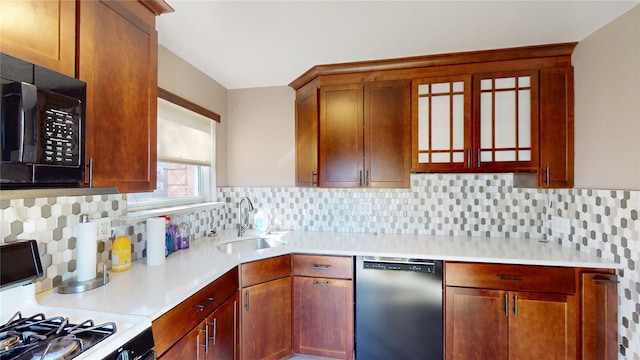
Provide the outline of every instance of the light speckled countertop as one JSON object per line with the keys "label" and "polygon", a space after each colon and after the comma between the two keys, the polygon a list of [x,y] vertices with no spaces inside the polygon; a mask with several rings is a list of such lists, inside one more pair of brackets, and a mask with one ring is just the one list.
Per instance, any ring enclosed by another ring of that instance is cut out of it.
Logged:
{"label": "light speckled countertop", "polygon": [[[131,270],[118,273],[110,272],[110,282],[105,286],[79,294],[60,295],[54,290],[37,295],[37,299],[42,305],[74,308],[146,316],[152,321],[231,269],[241,263],[289,253],[304,253],[308,254],[389,256],[461,261],[556,266],[604,268],[618,268],[616,263],[557,244],[541,242],[535,239],[464,237],[413,235],[319,232],[288,232],[281,236],[286,244],[278,247],[237,254],[224,254],[216,249],[216,244],[237,238],[235,232],[228,230],[216,237],[193,240],[189,249],[177,251],[166,258],[164,265],[147,267],[145,259],[134,262]],[[256,236],[249,231],[246,237]]]}

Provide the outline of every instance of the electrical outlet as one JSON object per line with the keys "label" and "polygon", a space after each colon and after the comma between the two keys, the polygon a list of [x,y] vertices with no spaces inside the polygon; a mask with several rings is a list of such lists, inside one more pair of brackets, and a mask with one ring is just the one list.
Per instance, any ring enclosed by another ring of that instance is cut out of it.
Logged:
{"label": "electrical outlet", "polygon": [[371,215],[372,213],[372,203],[369,201],[362,201],[358,204],[360,216],[361,215]]}
{"label": "electrical outlet", "polygon": [[111,219],[107,217],[108,218],[102,218],[91,220],[93,222],[97,223],[97,240],[105,239],[110,237],[111,233]]}
{"label": "electrical outlet", "polygon": [[571,231],[570,219],[554,216],[552,216],[551,221],[551,227],[552,231],[560,233],[569,234]]}

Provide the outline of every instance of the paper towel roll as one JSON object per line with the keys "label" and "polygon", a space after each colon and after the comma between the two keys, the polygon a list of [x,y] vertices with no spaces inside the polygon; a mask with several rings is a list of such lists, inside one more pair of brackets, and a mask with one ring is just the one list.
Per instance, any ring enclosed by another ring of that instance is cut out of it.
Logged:
{"label": "paper towel roll", "polygon": [[165,224],[166,220],[163,218],[158,217],[154,218],[148,218],[146,221],[147,249],[146,253],[147,255],[147,266],[153,266],[162,265],[165,260],[165,250],[166,246],[165,229]]}
{"label": "paper towel roll", "polygon": [[78,281],[86,281],[96,278],[97,254],[97,224],[94,222],[86,222],[77,224],[76,248],[77,248],[77,274]]}

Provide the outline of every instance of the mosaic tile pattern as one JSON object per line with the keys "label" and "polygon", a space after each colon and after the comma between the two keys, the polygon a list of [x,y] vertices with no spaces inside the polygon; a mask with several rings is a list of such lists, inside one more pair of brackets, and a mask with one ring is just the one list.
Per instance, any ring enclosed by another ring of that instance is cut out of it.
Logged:
{"label": "mosaic tile pattern", "polygon": [[[623,269],[618,272],[619,322],[619,348],[621,358],[640,360],[640,271],[638,267],[640,259],[640,222],[639,218],[640,204],[640,191],[619,191],[570,189],[568,190],[549,190],[549,194],[545,233],[547,237],[564,245],[614,261],[622,265]],[[569,234],[554,231],[550,225],[553,217],[566,218],[570,220],[571,230]]]}
{"label": "mosaic tile pattern", "polygon": [[[0,200],[0,243],[7,243],[22,239],[35,239],[38,243],[42,264],[46,274],[44,279],[36,284],[36,291],[44,291],[52,288],[75,275],[77,254],[76,245],[76,226],[79,222],[80,214],[88,214],[91,219],[107,217],[117,219],[126,214],[126,202],[121,195],[104,195],[52,197],[47,198]],[[100,268],[105,264],[110,267],[111,240],[100,240],[98,244],[97,264]]]}
{"label": "mosaic tile pattern", "polygon": [[534,190],[513,188],[512,175],[413,175],[411,189],[320,189],[298,188],[226,188],[218,190],[219,198],[232,206],[227,209],[224,227],[233,227],[237,222],[237,205],[243,195],[251,198],[256,208],[261,208],[269,214],[272,228],[302,231],[328,231],[380,233],[515,237],[540,237],[543,230],[543,212],[546,195]]}
{"label": "mosaic tile pattern", "polygon": [[[637,267],[640,256],[640,191],[581,190],[543,190],[514,188],[511,174],[475,174],[454,175],[440,174],[414,174],[411,180],[411,189],[332,189],[231,187],[218,189],[218,197],[226,206],[185,214],[191,223],[190,235],[192,240],[205,236],[213,229],[219,230],[235,228],[238,202],[242,196],[249,196],[256,207],[265,210],[270,216],[272,230],[332,231],[507,237],[519,238],[543,237],[580,251],[588,252],[621,263],[624,269],[619,272],[619,333],[620,359],[640,360],[640,272]],[[80,214],[89,214],[90,218],[111,217],[113,226],[122,224],[126,213],[126,194],[7,200],[0,198],[0,244],[21,239],[37,239],[47,277],[36,284],[37,291],[44,291],[75,275],[75,230]],[[132,260],[143,258],[146,241],[144,221],[117,227],[129,236],[133,246]],[[109,266],[112,238],[99,243],[98,263]],[[554,217],[570,219],[570,234],[562,234],[552,227]]]}

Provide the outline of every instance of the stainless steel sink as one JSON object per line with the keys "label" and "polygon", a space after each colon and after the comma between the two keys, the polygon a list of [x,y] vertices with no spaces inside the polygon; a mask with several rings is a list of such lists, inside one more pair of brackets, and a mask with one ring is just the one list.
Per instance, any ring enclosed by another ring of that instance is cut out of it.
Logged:
{"label": "stainless steel sink", "polygon": [[251,238],[231,241],[227,242],[217,245],[217,249],[223,253],[232,254],[236,253],[247,252],[276,247],[283,245],[287,243],[280,239],[274,238],[257,237],[255,238]]}

